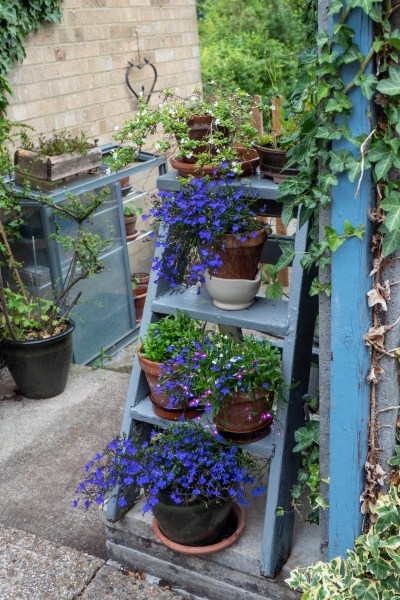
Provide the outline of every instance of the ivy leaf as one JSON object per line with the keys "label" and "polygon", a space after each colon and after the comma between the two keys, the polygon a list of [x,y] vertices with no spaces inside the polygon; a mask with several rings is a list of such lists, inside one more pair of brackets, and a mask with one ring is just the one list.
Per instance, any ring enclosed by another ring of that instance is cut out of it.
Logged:
{"label": "ivy leaf", "polygon": [[305,449],[310,447],[313,443],[319,445],[319,438],[320,440],[319,431],[319,423],[316,421],[310,421],[307,426],[302,427],[296,430],[294,434],[295,440],[297,443],[293,449],[293,452],[300,452]]}
{"label": "ivy leaf", "polygon": [[287,228],[290,222],[293,217],[293,210],[296,204],[296,199],[292,199],[292,200],[284,202],[284,205],[282,210],[281,217],[283,225]]}
{"label": "ivy leaf", "polygon": [[377,523],[375,525],[375,529],[377,533],[381,533],[385,531],[392,526],[398,528],[400,525],[400,513],[397,507],[393,504],[389,504],[387,505],[381,506],[374,511],[378,517]]}
{"label": "ivy leaf", "polygon": [[345,110],[350,110],[352,107],[352,103],[349,97],[345,94],[341,92],[335,92],[333,98],[330,98],[326,105],[325,110],[326,113],[341,113]]}
{"label": "ivy leaf", "polygon": [[319,139],[340,140],[342,136],[342,132],[339,130],[335,124],[329,122],[324,125],[319,127],[318,128],[315,137]]}
{"label": "ivy leaf", "polygon": [[380,596],[377,587],[376,582],[369,582],[369,580],[361,580],[355,585],[351,587],[352,598],[361,598],[364,600],[380,600]]}
{"label": "ivy leaf", "polygon": [[275,266],[275,271],[279,271],[291,265],[293,261],[295,256],[294,243],[290,242],[283,242],[279,244],[282,253],[277,262]]}
{"label": "ivy leaf", "polygon": [[[395,449],[395,455],[391,458],[388,460],[388,464],[392,466],[400,466],[400,446],[396,444]],[[397,536],[399,543],[396,547],[400,547],[400,536]]]}
{"label": "ivy leaf", "polygon": [[342,0],[331,0],[330,4],[330,8],[328,12],[329,17],[331,15],[338,14],[343,8],[343,4]]}
{"label": "ivy leaf", "polygon": [[369,560],[368,565],[369,571],[376,577],[379,579],[383,579],[387,577],[392,571],[391,564],[387,561],[381,558],[375,558],[373,557]]}
{"label": "ivy leaf", "polygon": [[376,0],[348,0],[348,2],[347,3],[349,7],[356,8],[361,8],[366,14],[370,13]]}
{"label": "ivy leaf", "polygon": [[369,17],[374,21],[377,23],[382,23],[382,3],[378,2],[375,2],[370,12],[369,13]]}
{"label": "ivy leaf", "polygon": [[339,237],[336,230],[328,226],[324,226],[325,232],[325,237],[328,243],[328,246],[331,252],[335,252],[345,241],[345,238],[341,237]]}
{"label": "ivy leaf", "polygon": [[342,56],[342,61],[344,64],[348,64],[355,61],[356,60],[360,60],[360,62],[363,58],[362,54],[360,52],[359,48],[356,44],[352,44],[346,51]]}
{"label": "ivy leaf", "polygon": [[265,297],[271,299],[281,299],[283,295],[283,289],[282,285],[280,281],[275,281],[275,282],[268,284],[265,291]]}
{"label": "ivy leaf", "polygon": [[381,208],[387,213],[385,219],[385,225],[389,231],[395,231],[396,229],[400,229],[400,192],[393,191],[381,202]]}
{"label": "ivy leaf", "polygon": [[400,66],[396,65],[392,65],[389,69],[389,77],[380,81],[377,86],[377,90],[386,95],[393,96],[400,94]]}
{"label": "ivy leaf", "polygon": [[330,159],[330,168],[332,172],[337,173],[343,172],[347,167],[348,162],[354,158],[349,150],[341,150],[337,151],[332,151],[329,153]]}
{"label": "ivy leaf", "polygon": [[400,249],[400,230],[396,230],[391,232],[387,232],[384,236],[382,242],[382,246],[383,256],[386,257],[393,253],[399,249]]}
{"label": "ivy leaf", "polygon": [[387,37],[385,36],[389,44],[390,44],[395,48],[400,51],[400,30],[398,29],[393,29]]}
{"label": "ivy leaf", "polygon": [[376,77],[372,74],[367,75],[363,74],[355,76],[354,80],[355,84],[360,87],[362,93],[369,101],[372,97],[375,92],[378,81]]}
{"label": "ivy leaf", "polygon": [[325,81],[322,81],[318,83],[317,92],[317,103],[318,103],[323,99],[329,96],[331,92],[331,88],[330,87]]}

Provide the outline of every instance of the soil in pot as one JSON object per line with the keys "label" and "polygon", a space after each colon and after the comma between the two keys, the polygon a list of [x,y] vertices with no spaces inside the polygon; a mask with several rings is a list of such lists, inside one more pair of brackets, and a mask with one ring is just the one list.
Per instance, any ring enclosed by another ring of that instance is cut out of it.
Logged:
{"label": "soil in pot", "polygon": [[223,530],[219,538],[213,544],[198,546],[192,546],[178,543],[168,539],[162,532],[155,518],[153,520],[153,530],[160,541],[169,548],[174,551],[193,556],[203,556],[215,553],[231,546],[242,534],[244,530],[246,522],[246,514],[242,506],[235,503],[234,502]]}
{"label": "soil in pot", "polygon": [[298,175],[298,169],[294,167],[284,168],[287,162],[286,151],[277,149],[263,147],[253,144],[254,147],[258,153],[260,161],[260,178],[272,178],[275,183],[279,183],[287,177]]}
{"label": "soil in pot", "polygon": [[229,234],[225,236],[222,246],[216,250],[223,262],[222,266],[214,270],[212,274],[220,278],[254,280],[256,276],[263,246],[267,238],[267,234],[264,229],[257,231],[257,237],[252,238],[248,238],[243,242],[233,235]]}
{"label": "soil in pot", "polygon": [[203,409],[196,407],[191,407],[186,404],[179,404],[172,408],[169,408],[170,400],[168,395],[164,392],[160,392],[157,388],[159,382],[159,378],[161,374],[161,363],[154,362],[144,358],[141,354],[141,345],[138,349],[138,357],[140,366],[145,374],[148,385],[150,389],[150,397],[154,413],[159,416],[168,420],[177,420],[182,418],[189,419],[193,418],[199,415]]}
{"label": "soil in pot", "polygon": [[248,393],[239,392],[235,392],[233,396],[226,396],[222,399],[221,406],[218,412],[214,417],[214,421],[221,435],[227,439],[240,443],[244,443],[259,440],[266,436],[269,432],[273,417],[271,413],[271,401],[269,396],[265,391],[260,389],[255,392],[250,397]]}
{"label": "soil in pot", "polygon": [[19,391],[26,397],[34,399],[44,399],[53,397],[62,393],[66,386],[72,359],[73,346],[72,341],[72,333],[76,325],[71,320],[65,331],[52,337],[41,340],[20,341],[16,342],[3,339],[0,345],[2,355]]}
{"label": "soil in pot", "polygon": [[233,500],[216,498],[197,500],[188,504],[176,504],[170,497],[168,493],[163,492],[158,495],[159,502],[153,508],[153,512],[161,531],[169,540],[188,546],[203,546],[211,544],[219,539],[223,531],[232,508]]}

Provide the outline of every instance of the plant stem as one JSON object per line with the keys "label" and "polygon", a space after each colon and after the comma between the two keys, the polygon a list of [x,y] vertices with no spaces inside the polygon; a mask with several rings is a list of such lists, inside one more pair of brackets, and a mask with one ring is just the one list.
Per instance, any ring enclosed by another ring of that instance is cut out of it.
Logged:
{"label": "plant stem", "polygon": [[3,279],[0,268],[0,304],[2,312],[3,312],[7,327],[10,333],[11,337],[13,341],[17,341],[17,340],[12,324],[8,311],[7,305],[7,301],[5,297],[4,290],[4,284]]}
{"label": "plant stem", "polygon": [[[17,282],[21,293],[27,302],[28,301],[28,297],[25,286],[22,281],[18,270],[16,267],[16,262],[12,251],[9,244],[2,222],[0,220],[0,234],[2,238],[8,254],[9,260],[9,265],[13,272],[15,278]],[[3,279],[1,283],[3,290]]]}
{"label": "plant stem", "polygon": [[[356,77],[362,74],[365,70],[368,65],[368,64],[373,57],[375,53],[375,51],[373,47],[371,47],[367,55],[364,60],[360,65],[360,67],[357,73]],[[351,89],[355,86],[355,78],[344,88],[343,93],[345,94]]]}

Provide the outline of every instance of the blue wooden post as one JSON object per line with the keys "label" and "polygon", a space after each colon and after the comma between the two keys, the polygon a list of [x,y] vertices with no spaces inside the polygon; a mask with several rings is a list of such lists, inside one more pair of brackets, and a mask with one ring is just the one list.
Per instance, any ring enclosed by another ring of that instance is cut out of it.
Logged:
{"label": "blue wooden post", "polygon": [[[360,533],[362,519],[359,498],[363,488],[365,463],[367,451],[369,404],[369,387],[366,381],[369,365],[368,352],[362,339],[369,326],[370,318],[366,295],[371,286],[369,274],[371,269],[370,250],[370,232],[368,212],[373,196],[373,187],[368,170],[364,176],[359,195],[355,198],[357,183],[350,183],[346,175],[339,176],[339,184],[332,189],[332,227],[342,234],[345,220],[349,220],[352,225],[364,224],[366,231],[363,240],[350,239],[333,255],[332,264],[331,333],[331,366],[330,381],[331,385],[330,446],[329,542],[328,551],[329,558],[345,554],[346,549],[353,547],[354,540]],[[354,107],[349,123],[352,136],[371,131],[370,102],[363,97],[359,89],[355,88],[349,93]],[[355,10],[347,23],[356,32],[354,40],[359,46],[365,56],[370,49],[372,37],[372,27],[370,19],[361,11]],[[355,75],[353,65],[347,65],[342,73],[346,83]],[[341,141],[336,143],[334,149],[347,149],[354,151],[351,144]]]}

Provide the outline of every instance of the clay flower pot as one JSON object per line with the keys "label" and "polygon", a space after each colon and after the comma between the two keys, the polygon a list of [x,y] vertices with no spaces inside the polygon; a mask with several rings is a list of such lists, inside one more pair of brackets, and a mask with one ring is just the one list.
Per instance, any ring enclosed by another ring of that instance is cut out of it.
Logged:
{"label": "clay flower pot", "polygon": [[226,396],[222,399],[220,408],[218,412],[214,417],[214,421],[220,434],[227,439],[234,442],[243,443],[255,441],[264,438],[269,432],[273,417],[271,413],[271,397],[265,390],[261,389],[249,394],[242,392],[235,392],[233,396]]}
{"label": "clay flower pot", "polygon": [[294,167],[284,168],[288,160],[286,157],[286,151],[282,150],[264,147],[253,144],[254,147],[258,153],[260,162],[260,178],[272,178],[275,183],[279,183],[287,177],[298,175],[298,169]]}
{"label": "clay flower pot", "polygon": [[137,215],[133,215],[135,216],[127,217],[129,216],[124,216],[124,218],[126,233],[127,237],[134,235],[137,231],[136,229]]}
{"label": "clay flower pot", "polygon": [[177,420],[181,418],[190,419],[199,415],[203,411],[197,407],[190,407],[185,403],[181,403],[170,408],[170,397],[164,392],[160,392],[158,389],[159,378],[161,375],[161,369],[162,363],[153,362],[143,357],[141,353],[142,345],[137,350],[140,367],[145,374],[150,391],[150,397],[152,404],[153,410],[156,415],[168,420]]}
{"label": "clay flower pot", "polygon": [[267,238],[267,233],[263,228],[257,232],[257,236],[253,238],[249,237],[244,241],[240,241],[235,235],[229,234],[225,236],[221,247],[216,249],[224,265],[214,270],[212,274],[220,278],[229,279],[239,279],[254,280],[256,276],[263,246]]}
{"label": "clay flower pot", "polygon": [[[176,158],[172,157],[170,161],[172,167],[177,170],[179,176],[186,178],[191,177],[202,177],[206,175],[213,177],[223,176],[227,170],[225,168],[219,176],[217,167],[208,165],[199,165],[191,159],[187,159],[179,157]],[[256,172],[259,162],[259,158],[257,152],[253,149],[239,148],[240,160],[239,160],[242,170],[241,177],[250,175]]]}

